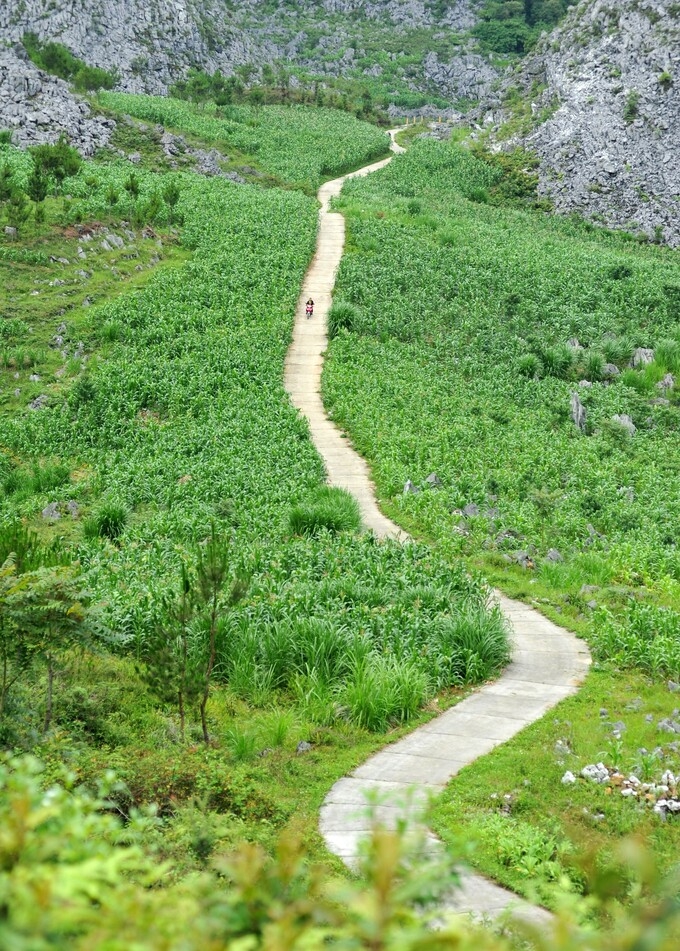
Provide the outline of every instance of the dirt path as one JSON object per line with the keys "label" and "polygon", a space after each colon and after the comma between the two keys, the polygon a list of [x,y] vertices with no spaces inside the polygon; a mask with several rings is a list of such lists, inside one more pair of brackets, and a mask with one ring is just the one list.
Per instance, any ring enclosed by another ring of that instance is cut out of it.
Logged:
{"label": "dirt path", "polygon": [[[501,677],[442,715],[374,755],[350,775],[335,783],[321,809],[320,828],[329,849],[350,865],[356,860],[358,844],[369,828],[365,794],[371,791],[379,794],[378,814],[388,825],[405,816],[416,825],[420,809],[430,794],[439,792],[458,771],[539,718],[561,700],[576,692],[588,669],[591,658],[584,643],[524,604],[495,593],[513,628],[513,660]],[[329,211],[330,198],[339,194],[346,178],[365,175],[386,165],[390,158],[323,185],[318,194],[321,205],[317,249],[305,279],[297,309],[293,341],[286,359],[285,384],[294,405],[308,418],[312,440],[325,462],[329,484],[347,489],[358,499],[364,524],[378,536],[408,541],[408,536],[379,511],[368,467],[341,431],[326,417],[320,394],[323,355],[327,345],[326,318],[343,249],[345,232],[343,215]],[[466,873],[450,907],[459,911],[493,917],[512,904],[518,914],[539,922],[547,920],[549,913],[520,901],[514,894],[473,873]],[[314,317],[306,318],[305,301],[311,296],[315,302]],[[404,151],[395,143],[393,132],[393,151]],[[437,841],[430,833],[433,849]]]}

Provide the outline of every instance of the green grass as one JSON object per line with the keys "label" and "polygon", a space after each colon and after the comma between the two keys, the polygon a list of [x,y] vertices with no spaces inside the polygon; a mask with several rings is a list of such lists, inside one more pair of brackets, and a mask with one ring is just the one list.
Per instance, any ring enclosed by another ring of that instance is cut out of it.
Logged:
{"label": "green grass", "polygon": [[[675,390],[664,394],[670,405],[655,405],[657,383],[676,356],[680,272],[672,252],[632,244],[626,237],[589,229],[575,222],[467,201],[477,188],[493,185],[497,172],[462,150],[435,143],[417,143],[409,154],[367,180],[349,183],[341,200],[348,216],[349,244],[340,272],[336,296],[353,310],[352,325],[333,339],[323,381],[326,404],[372,465],[381,498],[394,516],[422,537],[433,539],[452,555],[464,555],[494,570],[517,551],[530,547],[541,583],[551,588],[557,604],[565,593],[577,598],[583,585],[598,586],[581,604],[594,600],[616,607],[620,591],[663,604],[678,605],[680,571],[675,544],[680,497],[674,476],[680,410]],[[659,347],[660,360],[645,368],[625,370],[636,346]],[[600,353],[624,373],[582,389],[578,381],[602,367]],[[588,411],[586,434],[578,434],[570,419],[570,397],[575,388]],[[441,490],[402,495],[407,478],[420,487],[434,470],[443,482]],[[611,420],[620,414],[630,414],[638,429],[633,439]],[[544,563],[549,548],[561,551],[566,567]],[[467,519],[459,513],[469,503],[478,505],[478,515]],[[576,336],[584,349],[572,352],[566,343]],[[414,200],[421,206],[418,216],[408,211]]]}
{"label": "green grass", "polygon": [[[601,868],[612,859],[617,843],[630,834],[643,838],[660,868],[676,864],[680,827],[672,819],[664,823],[653,813],[653,803],[621,796],[620,788],[610,783],[601,785],[579,777],[584,766],[601,761],[625,775],[635,774],[642,782],[660,782],[666,769],[677,775],[680,768],[680,755],[674,735],[658,731],[658,722],[669,716],[678,702],[667,686],[638,675],[595,669],[579,692],[489,755],[462,770],[447,788],[435,808],[432,826],[454,852],[465,851],[470,862],[477,868],[518,893],[552,906],[558,898],[560,877],[565,876],[580,890],[584,872],[577,860],[578,853],[592,853]],[[568,770],[578,778],[575,784],[563,784],[561,780]],[[613,734],[613,727],[624,723],[619,741]]]}
{"label": "green grass", "polygon": [[232,146],[245,155],[254,155],[260,168],[288,184],[313,192],[325,177],[333,177],[387,153],[389,142],[384,132],[343,112],[304,106],[285,107],[281,106],[227,106],[220,108],[209,106],[198,107],[182,101],[160,97],[138,96],[114,93],[101,93],[100,100],[104,106],[148,122],[161,123],[176,131],[190,133],[211,144],[216,143],[227,153]]}
{"label": "green grass", "polygon": [[358,531],[362,525],[358,501],[347,491],[327,486],[317,488],[309,499],[295,506],[290,513],[289,525],[292,534],[313,536],[325,531],[336,533],[346,531]]}

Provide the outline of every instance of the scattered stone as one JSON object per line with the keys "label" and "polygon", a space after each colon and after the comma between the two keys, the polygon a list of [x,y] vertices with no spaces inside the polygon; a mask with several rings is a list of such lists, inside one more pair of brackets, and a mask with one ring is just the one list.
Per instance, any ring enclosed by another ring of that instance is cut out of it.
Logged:
{"label": "scattered stone", "polygon": [[609,780],[609,772],[603,763],[586,765],[581,771],[581,776],[586,779],[602,784]]}
{"label": "scattered stone", "polygon": [[312,744],[306,741],[301,741],[297,744],[296,753],[299,755],[309,752],[312,748]]}
{"label": "scattered stone", "polygon": [[111,245],[107,239],[103,239],[101,243],[101,248],[106,252],[108,252],[112,250],[112,246]]}
{"label": "scattered stone", "polygon": [[591,381],[586,380],[583,380],[579,381],[578,386],[582,388],[592,388],[593,385]]}
{"label": "scattered stone", "polygon": [[674,733],[680,734],[680,722],[677,721],[671,718],[666,717],[658,721],[657,725],[657,729],[659,732]]}
{"label": "scattered stone", "polygon": [[113,248],[120,250],[126,247],[122,238],[115,234],[109,234],[106,240]]}
{"label": "scattered stone", "polygon": [[564,560],[563,556],[557,549],[551,548],[546,555],[546,560],[555,563],[563,562]]}
{"label": "scattered stone", "polygon": [[654,361],[655,353],[653,349],[647,348],[637,348],[633,354],[630,365],[635,368],[643,367],[650,364]]}
{"label": "scattered stone", "polygon": [[612,416],[612,421],[616,423],[626,430],[631,437],[637,432],[637,428],[628,414],[616,414]]}
{"label": "scattered stone", "polygon": [[663,392],[668,392],[674,389],[675,383],[675,379],[672,373],[666,373],[662,379],[656,385],[659,390]]}
{"label": "scattered stone", "polygon": [[618,738],[626,729],[626,724],[622,721],[618,721],[612,725],[612,734]]}
{"label": "scattered stone", "polygon": [[61,518],[61,514],[59,510],[59,502],[52,502],[47,505],[42,511],[42,518],[46,520],[50,519],[53,520],[57,520]]}
{"label": "scattered stone", "polygon": [[404,495],[411,494],[419,494],[420,490],[409,478],[404,485],[403,493]]}
{"label": "scattered stone", "polygon": [[11,240],[16,239],[17,235],[17,228],[9,226],[5,226],[4,230],[4,234]]}
{"label": "scattered stone", "polygon": [[535,568],[535,564],[527,551],[520,551],[513,553],[513,560],[524,569],[530,570]]}
{"label": "scattered stone", "polygon": [[668,683],[668,687],[669,691],[675,693],[680,692],[680,684],[669,679]]}
{"label": "scattered stone", "polygon": [[475,517],[479,515],[479,507],[474,503],[468,503],[462,510],[462,514],[466,517]]}
{"label": "scattered stone", "polygon": [[600,587],[597,585],[591,585],[583,584],[579,591],[579,595],[583,596],[594,593],[600,590]]}
{"label": "scattered stone", "polygon": [[602,376],[606,379],[610,379],[616,377],[620,375],[620,371],[618,367],[614,364],[610,363],[606,363],[602,369]]}
{"label": "scattered stone", "polygon": [[67,511],[72,518],[78,518],[79,514],[79,507],[76,501],[70,499],[66,504]]}
{"label": "scattered stone", "polygon": [[436,473],[432,472],[425,480],[425,483],[428,487],[433,488],[437,488],[441,487],[443,483]]}
{"label": "scattered stone", "polygon": [[29,403],[29,408],[32,410],[39,410],[45,407],[49,401],[49,396],[42,394],[37,397]]}
{"label": "scattered stone", "polygon": [[561,780],[562,784],[572,784],[576,783],[576,778],[574,774],[570,771],[566,771]]}
{"label": "scattered stone", "polygon": [[41,378],[37,373],[34,373],[29,376],[29,381],[32,382],[38,382],[42,379]]}
{"label": "scattered stone", "polygon": [[571,396],[571,417],[574,424],[581,432],[585,431],[587,413],[577,393],[573,392]]}
{"label": "scattered stone", "polygon": [[578,338],[574,337],[575,338],[570,338],[567,342],[568,347],[573,350],[582,350],[584,349],[580,342],[579,342]]}

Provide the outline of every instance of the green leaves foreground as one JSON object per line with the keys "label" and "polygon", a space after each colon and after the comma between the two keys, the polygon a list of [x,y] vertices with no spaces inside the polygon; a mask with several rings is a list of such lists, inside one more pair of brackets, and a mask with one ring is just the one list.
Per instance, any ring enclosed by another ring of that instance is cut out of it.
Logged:
{"label": "green leaves foreground", "polygon": [[[221,949],[283,951],[324,948],[399,951],[430,949],[465,951],[509,951],[515,940],[474,928],[463,918],[448,919],[434,902],[452,891],[458,877],[449,863],[431,856],[426,861],[421,839],[402,830],[391,832],[375,826],[363,854],[359,880],[331,879],[309,863],[299,843],[291,835],[280,838],[275,859],[268,858],[256,844],[244,843],[235,853],[218,855],[209,871],[165,888],[157,887],[170,880],[173,871],[131,843],[152,816],[133,815],[125,829],[108,810],[106,798],[114,779],[107,775],[96,794],[75,787],[70,779],[42,790],[39,763],[32,758],[6,759],[0,764],[0,946],[12,951],[130,951],[217,951]],[[668,883],[664,883],[639,849],[626,844],[617,858],[625,858],[638,877],[643,898],[630,914],[618,914],[612,932],[602,936],[582,931],[574,922],[574,908],[565,906],[555,927],[538,931],[517,921],[511,926],[515,938],[529,939],[535,949],[613,951],[652,948],[656,951],[671,951],[676,942],[680,908]],[[606,873],[593,878],[589,905],[609,905],[615,910]],[[439,920],[433,930],[432,915],[436,912]]]}

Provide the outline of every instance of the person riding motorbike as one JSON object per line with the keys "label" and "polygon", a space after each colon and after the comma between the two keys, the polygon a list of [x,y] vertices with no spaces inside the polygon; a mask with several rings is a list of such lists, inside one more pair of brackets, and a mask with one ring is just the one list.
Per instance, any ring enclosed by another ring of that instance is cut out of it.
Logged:
{"label": "person riding motorbike", "polygon": [[307,318],[311,318],[313,316],[314,302],[310,296],[306,303],[306,314]]}

